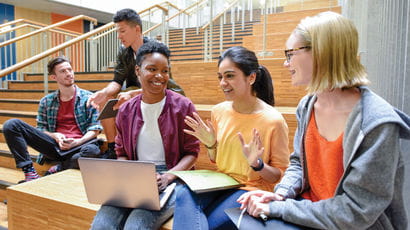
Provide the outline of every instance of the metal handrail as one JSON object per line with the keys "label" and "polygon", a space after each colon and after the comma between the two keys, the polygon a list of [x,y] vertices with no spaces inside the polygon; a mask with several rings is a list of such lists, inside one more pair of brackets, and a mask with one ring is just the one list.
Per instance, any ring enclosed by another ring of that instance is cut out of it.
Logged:
{"label": "metal handrail", "polygon": [[205,2],[206,2],[206,0],[202,0],[200,1],[199,1],[193,4],[186,8],[181,10],[176,14],[170,17],[166,20],[168,22],[177,16],[183,13],[185,13],[189,15],[192,15],[188,13],[185,12],[189,11],[189,10],[197,5],[202,4]]}
{"label": "metal handrail", "polygon": [[[18,26],[16,26],[6,30],[0,31],[0,35],[5,33],[9,33],[9,32],[13,31],[26,27],[30,27],[38,29],[42,28],[45,26],[35,25],[26,23]],[[66,32],[58,30],[52,29],[49,30],[49,31],[65,35],[72,36],[76,37],[77,36],[81,35],[81,33],[75,32],[69,31],[71,32]]]}
{"label": "metal handrail", "polygon": [[58,27],[65,24],[70,23],[77,20],[82,19],[84,19],[93,22],[94,26],[95,25],[97,24],[97,20],[93,18],[83,15],[79,15],[63,21],[47,26],[40,29],[23,35],[6,41],[2,43],[0,43],[0,47],[2,47],[13,43],[24,39],[26,38],[42,32],[47,31],[53,28]]}
{"label": "metal handrail", "polygon": [[[185,13],[190,9],[197,5],[199,2],[198,2],[197,2],[186,8],[181,10],[177,13],[165,20],[165,22],[169,22],[169,21],[183,13]],[[157,28],[163,24],[163,22],[159,23],[155,25],[149,29],[145,31],[144,30],[144,34],[147,33],[148,33]],[[200,1],[200,2],[204,2],[206,0],[204,0]]]}
{"label": "metal handrail", "polygon": [[168,13],[168,9],[167,9],[162,6],[158,4],[156,4],[152,6],[146,9],[145,9],[138,13],[141,17],[142,15],[143,14],[147,12],[151,12],[149,11],[155,8],[161,9],[163,11]]}
{"label": "metal handrail", "polygon": [[58,51],[66,48],[80,41],[84,40],[93,35],[107,29],[108,27],[112,25],[106,24],[108,25],[101,26],[94,30],[77,37],[66,42],[56,46],[43,52],[16,64],[5,69],[0,71],[0,77],[3,77],[17,70],[29,65]]}
{"label": "metal handrail", "polygon": [[0,24],[0,28],[3,27],[8,26],[14,24],[16,24],[20,22],[24,21],[24,19],[16,19],[18,20],[11,21],[6,23]]}
{"label": "metal handrail", "polygon": [[[1,78],[9,74],[27,66],[44,58],[55,52],[62,50],[80,41],[85,40],[92,36],[110,28],[116,25],[113,21],[105,25],[100,27],[85,34],[79,36],[66,42],[56,46],[52,48],[34,56],[2,70],[0,72],[0,78]],[[40,32],[43,31],[49,30],[52,28],[71,22],[80,18],[85,18],[91,21],[91,18],[95,25],[97,22],[96,20],[87,16],[80,15],[70,19],[42,28]],[[156,4],[138,13],[140,14],[156,7],[165,11],[168,12],[168,10]],[[21,35],[18,40],[12,39],[13,41],[9,43],[16,42],[29,36],[22,37]],[[99,35],[95,38],[91,40],[93,40],[102,36]],[[29,33],[31,37],[35,33],[30,33]],[[6,24],[13,23],[10,22]],[[144,32],[143,34],[148,33]],[[1,43],[0,46],[1,48]]]}
{"label": "metal handrail", "polygon": [[236,0],[234,1],[220,13],[217,15],[209,22],[202,27],[201,26],[201,31],[203,31],[208,27],[212,24],[210,23],[212,23],[218,19],[225,13],[233,6],[238,3],[239,0]]}

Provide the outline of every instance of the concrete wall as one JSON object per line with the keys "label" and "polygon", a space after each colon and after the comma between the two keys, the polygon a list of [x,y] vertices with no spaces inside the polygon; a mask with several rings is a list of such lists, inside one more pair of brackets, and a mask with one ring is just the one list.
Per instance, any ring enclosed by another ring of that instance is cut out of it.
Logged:
{"label": "concrete wall", "polygon": [[[342,6],[342,14],[353,20],[359,30],[360,42],[360,54],[362,63],[366,66],[372,84],[370,86],[373,90],[392,104],[406,113],[410,115],[410,94],[405,92],[410,91],[410,49],[409,45],[410,41],[410,0],[363,0],[359,1],[351,0],[344,0],[340,2]],[[410,196],[408,196],[410,189],[410,141],[402,141],[402,147],[405,161],[406,173],[405,196],[409,219],[410,219]]]}

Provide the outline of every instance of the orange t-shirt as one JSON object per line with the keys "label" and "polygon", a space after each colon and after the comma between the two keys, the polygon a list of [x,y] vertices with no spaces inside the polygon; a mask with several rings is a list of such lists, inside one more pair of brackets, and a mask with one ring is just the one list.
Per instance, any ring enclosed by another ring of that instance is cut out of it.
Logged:
{"label": "orange t-shirt", "polygon": [[315,119],[314,113],[312,110],[312,115],[307,128],[305,142],[306,160],[309,184],[311,188],[302,194],[303,198],[311,200],[313,202],[330,198],[334,196],[335,191],[343,172],[343,133],[334,141],[328,141],[323,137],[320,134],[317,127]]}

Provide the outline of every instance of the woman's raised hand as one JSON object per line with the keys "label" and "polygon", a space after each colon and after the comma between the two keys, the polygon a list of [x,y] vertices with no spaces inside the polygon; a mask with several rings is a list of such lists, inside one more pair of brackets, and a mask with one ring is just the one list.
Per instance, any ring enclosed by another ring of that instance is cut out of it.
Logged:
{"label": "woman's raised hand", "polygon": [[257,130],[253,129],[252,135],[252,139],[247,145],[241,133],[237,133],[242,146],[242,149],[243,153],[247,159],[249,165],[254,166],[258,165],[257,159],[261,157],[264,151],[264,148],[262,144],[261,138]]}
{"label": "woman's raised hand", "polygon": [[212,146],[216,143],[215,130],[212,124],[208,119],[206,123],[202,120],[198,114],[194,112],[193,117],[187,116],[185,118],[185,123],[193,130],[184,129],[184,132],[188,134],[192,135],[199,139],[204,145],[208,146]]}

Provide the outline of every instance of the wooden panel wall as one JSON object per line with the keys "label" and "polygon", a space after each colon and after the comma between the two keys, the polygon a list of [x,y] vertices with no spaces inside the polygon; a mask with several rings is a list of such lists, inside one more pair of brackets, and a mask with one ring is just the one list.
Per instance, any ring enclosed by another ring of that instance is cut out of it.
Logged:
{"label": "wooden panel wall", "polygon": [[[172,72],[177,74],[173,74],[173,78],[178,82],[184,90],[187,96],[196,104],[216,104],[225,100],[225,98],[219,86],[219,81],[217,77],[218,66],[216,62],[203,63],[199,62],[190,63],[190,64],[174,62],[172,65]],[[260,64],[266,66],[270,72],[274,85],[276,106],[297,106],[298,101],[305,95],[305,90],[301,87],[293,87],[291,84],[291,79],[288,70],[283,67],[284,59],[266,59],[258,61]]]}
{"label": "wooden panel wall", "polygon": [[[32,56],[39,53],[43,51],[43,38],[41,35],[37,35],[20,41],[16,43],[16,49],[17,63],[22,61],[26,59],[27,57]],[[45,24],[49,25],[51,20],[50,19],[50,13],[19,7],[15,7],[15,19],[25,19]],[[43,63],[39,62],[28,66],[21,70],[21,72],[43,72]],[[35,29],[29,27],[25,27],[25,28],[17,30],[16,37],[23,35],[30,32]]]}
{"label": "wooden panel wall", "polygon": [[[80,33],[83,33],[83,20],[77,20],[77,21],[61,26],[61,28],[69,30]],[[62,14],[51,13],[51,24],[53,24],[71,18],[71,16],[61,15]]]}

